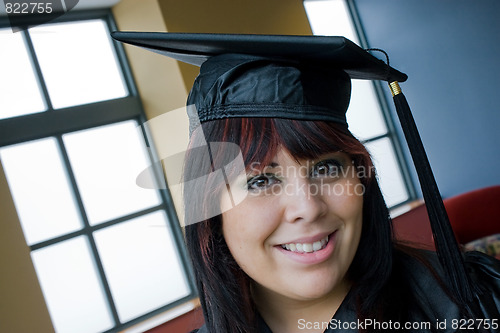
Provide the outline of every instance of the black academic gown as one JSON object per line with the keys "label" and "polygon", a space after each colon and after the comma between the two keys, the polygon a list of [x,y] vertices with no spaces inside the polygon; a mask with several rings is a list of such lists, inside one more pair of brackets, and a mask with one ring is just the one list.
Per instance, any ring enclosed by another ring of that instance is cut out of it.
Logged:
{"label": "black academic gown", "polygon": [[[480,318],[486,320],[482,322],[467,320],[460,317],[459,307],[453,302],[448,294],[444,289],[442,283],[446,284],[443,278],[440,284],[428,268],[414,258],[403,261],[401,269],[415,296],[414,304],[410,304],[410,319],[404,323],[365,321],[360,321],[357,317],[355,304],[352,289],[348,294],[330,321],[322,323],[315,323],[303,321],[296,324],[306,332],[318,325],[327,333],[340,332],[359,332],[361,328],[370,329],[378,328],[378,331],[390,331],[394,329],[400,332],[474,332],[478,325],[484,325],[488,323],[490,327],[489,332],[500,332],[500,318]],[[492,296],[497,308],[500,308],[500,261],[478,252],[467,252],[465,256],[466,265],[473,281],[482,287],[487,289]],[[428,255],[428,261],[439,276],[443,276],[436,254]],[[264,333],[273,333],[263,319],[259,317],[259,332]],[[204,325],[197,333],[209,333]]]}

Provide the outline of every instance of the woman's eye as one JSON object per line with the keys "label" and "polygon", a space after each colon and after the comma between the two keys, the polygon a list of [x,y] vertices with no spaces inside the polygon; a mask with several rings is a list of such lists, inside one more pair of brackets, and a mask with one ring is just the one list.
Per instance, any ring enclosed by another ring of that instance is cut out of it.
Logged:
{"label": "woman's eye", "polygon": [[336,160],[326,160],[320,162],[315,165],[311,171],[311,178],[332,177],[337,177],[341,176],[342,164]]}
{"label": "woman's eye", "polygon": [[247,186],[248,190],[261,190],[273,185],[279,182],[279,180],[275,177],[272,175],[267,175],[263,174],[250,178],[247,182]]}

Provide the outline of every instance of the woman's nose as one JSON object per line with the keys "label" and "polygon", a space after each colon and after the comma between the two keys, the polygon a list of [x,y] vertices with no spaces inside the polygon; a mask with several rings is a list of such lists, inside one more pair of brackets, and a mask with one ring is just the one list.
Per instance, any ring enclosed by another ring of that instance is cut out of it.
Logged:
{"label": "woman's nose", "polygon": [[310,183],[307,178],[300,178],[286,184],[282,198],[282,203],[284,206],[284,220],[291,223],[300,222],[313,222],[325,214],[327,209],[327,205],[320,190],[314,183]]}

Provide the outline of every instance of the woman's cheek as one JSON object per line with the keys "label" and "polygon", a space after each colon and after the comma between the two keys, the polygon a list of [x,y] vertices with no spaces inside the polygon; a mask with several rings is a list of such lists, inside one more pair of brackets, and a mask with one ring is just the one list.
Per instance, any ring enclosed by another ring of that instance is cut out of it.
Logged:
{"label": "woman's cheek", "polygon": [[222,214],[222,225],[223,235],[230,251],[234,258],[240,266],[245,266],[249,261],[256,260],[266,251],[266,241],[279,224],[279,217],[276,211],[276,204],[273,204],[273,199],[269,198],[247,198],[244,202],[230,210]]}

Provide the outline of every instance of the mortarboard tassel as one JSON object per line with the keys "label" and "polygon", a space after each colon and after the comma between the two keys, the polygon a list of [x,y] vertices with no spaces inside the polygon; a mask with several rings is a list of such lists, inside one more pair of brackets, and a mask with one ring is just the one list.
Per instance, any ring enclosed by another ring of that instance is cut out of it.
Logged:
{"label": "mortarboard tassel", "polygon": [[438,257],[448,279],[450,288],[458,302],[464,305],[469,314],[479,318],[485,310],[482,306],[477,306],[476,300],[480,304],[489,303],[489,300],[483,299],[486,295],[478,295],[479,291],[471,285],[470,280],[466,270],[464,261],[456,240],[426,154],[408,103],[397,81],[389,83],[389,84],[398,116],[416,169],[428,213],[435,244]]}

